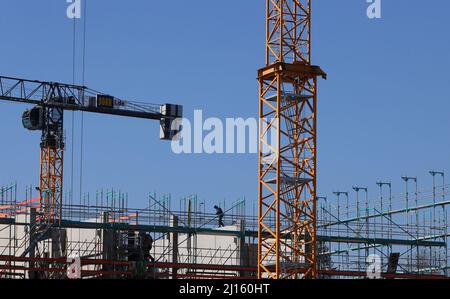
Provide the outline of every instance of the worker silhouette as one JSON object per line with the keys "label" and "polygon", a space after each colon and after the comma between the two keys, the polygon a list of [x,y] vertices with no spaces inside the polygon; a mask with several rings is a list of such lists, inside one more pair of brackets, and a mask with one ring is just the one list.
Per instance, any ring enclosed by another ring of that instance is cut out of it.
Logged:
{"label": "worker silhouette", "polygon": [[142,244],[141,246],[144,260],[154,262],[155,260],[151,255],[150,253],[152,249],[153,245],[153,239],[150,234],[147,234],[142,232],[139,234],[141,239]]}
{"label": "worker silhouette", "polygon": [[223,220],[224,214],[223,210],[219,207],[218,206],[214,206],[215,211],[216,209],[216,214],[218,217],[218,224],[219,228],[224,226]]}

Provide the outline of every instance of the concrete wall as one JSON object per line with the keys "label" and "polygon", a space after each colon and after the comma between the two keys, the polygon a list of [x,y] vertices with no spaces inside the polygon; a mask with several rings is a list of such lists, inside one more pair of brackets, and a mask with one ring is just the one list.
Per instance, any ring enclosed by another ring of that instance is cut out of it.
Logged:
{"label": "concrete wall", "polygon": [[[239,237],[235,236],[218,235],[210,234],[194,234],[190,235],[184,234],[179,234],[177,244],[173,243],[174,238],[174,234],[170,233],[163,238],[155,241],[152,253],[156,261],[163,262],[174,262],[190,264],[222,265],[235,266],[241,266],[241,241]],[[240,232],[240,227],[236,226],[228,226],[223,228],[217,229],[217,231],[223,230]],[[178,249],[177,261],[174,261],[174,257],[173,253],[174,249]],[[224,274],[230,275],[240,275],[236,272],[224,272]],[[183,273],[190,272],[184,268],[177,273]],[[194,273],[194,270],[189,271]]]}

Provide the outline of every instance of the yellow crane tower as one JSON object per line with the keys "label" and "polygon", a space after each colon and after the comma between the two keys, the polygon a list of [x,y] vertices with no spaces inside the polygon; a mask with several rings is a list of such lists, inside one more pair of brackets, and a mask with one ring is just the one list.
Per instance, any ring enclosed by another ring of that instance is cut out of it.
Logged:
{"label": "yellow crane tower", "polygon": [[311,65],[311,0],[266,0],[266,66],[258,71],[259,90],[260,139],[259,146],[259,163],[258,274],[259,278],[283,279],[292,278],[317,278],[316,220],[317,152],[317,77],[326,78],[326,74],[317,66]]}

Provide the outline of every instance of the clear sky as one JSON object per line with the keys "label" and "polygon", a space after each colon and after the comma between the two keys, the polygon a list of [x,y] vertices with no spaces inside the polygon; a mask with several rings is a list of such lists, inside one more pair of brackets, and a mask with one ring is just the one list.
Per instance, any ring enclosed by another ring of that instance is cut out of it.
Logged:
{"label": "clear sky", "polygon": [[[313,63],[321,65],[330,79],[319,84],[319,194],[331,196],[334,190],[350,190],[353,185],[367,186],[373,198],[379,193],[374,182],[381,179],[393,181],[396,192],[402,192],[401,175],[419,176],[419,185],[429,188],[431,181],[428,170],[449,170],[450,157],[449,114],[450,58],[449,17],[450,5],[449,1],[383,0],[382,20],[369,20],[366,15],[366,0],[315,0],[313,4]],[[184,105],[186,117],[192,116],[194,109],[203,109],[204,117],[258,117],[258,94],[256,70],[264,64],[264,15],[265,5],[263,0],[231,0],[227,1],[191,0],[154,1],[150,0],[117,1],[89,0],[88,4],[86,58],[86,86],[120,97],[154,103],[172,102]],[[237,198],[245,196],[250,206],[257,196],[257,155],[174,155],[168,143],[159,141],[159,127],[157,122],[85,114],[83,190],[93,192],[100,188],[113,188],[129,192],[132,205],[144,207],[147,192],[172,193],[175,203],[181,196],[195,193],[212,204],[227,199],[227,207]],[[72,21],[66,17],[66,0],[1,0],[0,5],[0,75],[72,83]],[[25,106],[0,102],[0,185],[15,181],[22,185],[38,183],[39,161],[39,134],[26,131],[21,124],[20,118]],[[66,114],[67,145],[65,171],[65,188],[70,188],[71,164],[71,113]],[[76,114],[75,190],[78,190],[80,134],[80,114]],[[77,83],[81,83],[82,20],[77,22]]]}

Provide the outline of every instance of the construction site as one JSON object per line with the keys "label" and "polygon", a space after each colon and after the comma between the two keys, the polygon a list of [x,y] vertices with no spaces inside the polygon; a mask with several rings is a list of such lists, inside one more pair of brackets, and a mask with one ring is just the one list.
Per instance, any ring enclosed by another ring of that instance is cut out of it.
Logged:
{"label": "construction site", "polygon": [[[103,190],[86,196],[80,204],[64,206],[61,220],[58,225],[41,227],[38,220],[42,208],[39,195],[30,187],[25,190],[25,195],[19,201],[18,186],[14,184],[1,188],[1,206],[2,210],[0,244],[2,278],[31,278],[50,279],[65,278],[69,257],[80,256],[83,278],[118,278],[175,279],[179,278],[250,279],[257,277],[258,246],[258,215],[246,215],[246,199],[238,200],[224,212],[224,227],[217,229],[217,215],[204,212],[205,204],[192,195],[173,203],[170,195],[159,195],[151,193],[143,200],[148,207],[143,209],[127,207],[127,195],[113,190]],[[368,199],[364,189],[355,188],[352,192],[336,192],[333,198],[318,198],[317,247],[318,278],[326,279],[365,278],[369,255],[380,255],[383,278],[424,279],[447,277],[448,270],[447,225],[448,185],[437,184],[427,191],[419,191],[410,183],[411,192],[392,196],[389,183],[378,183],[380,187],[380,197]],[[151,252],[154,262],[142,261],[142,243],[141,232],[150,233],[154,241]],[[268,264],[275,264],[277,259],[273,255]],[[284,264],[282,271],[289,271],[288,265]]]}
{"label": "construction site", "polygon": [[[193,194],[181,198],[150,192],[138,199],[140,207],[131,206],[128,193],[114,189],[90,190],[74,200],[63,179],[64,153],[68,145],[64,135],[64,111],[74,111],[156,121],[160,128],[160,140],[173,141],[180,133],[184,106],[177,104],[155,104],[132,102],[79,85],[0,76],[0,101],[32,106],[23,113],[22,123],[27,130],[40,132],[40,170],[36,169],[37,183],[23,186],[20,182],[0,186],[0,279],[337,279],[449,279],[448,248],[448,212],[450,185],[446,184],[444,171],[424,169],[431,183],[428,187],[416,177],[399,174],[385,174],[398,178],[394,181],[374,181],[371,186],[355,186],[349,190],[337,191],[327,197],[317,188],[317,88],[319,79],[326,85],[327,72],[311,62],[311,4],[312,0],[266,0],[266,20],[259,25],[266,27],[266,44],[260,47],[267,55],[257,73],[259,88],[259,111],[254,111],[260,122],[258,168],[257,200],[240,198],[217,207],[217,213],[211,212],[206,201]],[[268,135],[276,133],[275,140]]]}

